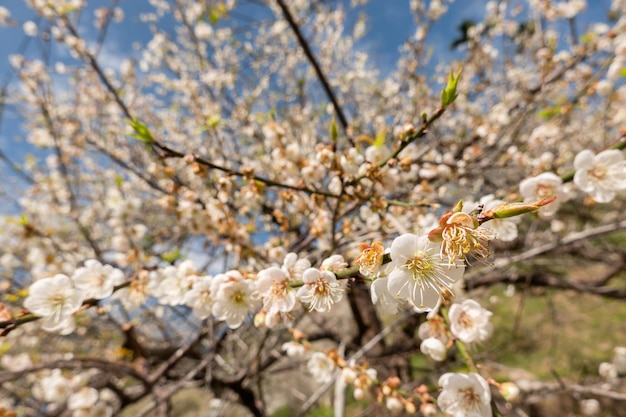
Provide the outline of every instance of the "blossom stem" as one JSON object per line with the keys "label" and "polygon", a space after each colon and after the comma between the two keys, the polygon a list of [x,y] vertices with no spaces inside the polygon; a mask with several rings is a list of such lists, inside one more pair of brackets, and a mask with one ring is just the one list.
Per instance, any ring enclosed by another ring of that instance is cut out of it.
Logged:
{"label": "blossom stem", "polygon": [[[466,345],[461,341],[459,339],[455,339],[454,342],[457,349],[460,354],[465,362],[470,372],[474,372],[478,373],[478,369],[469,352]],[[440,311],[443,317],[445,322],[448,327],[450,326],[450,320],[448,315],[448,311],[447,307],[441,307]]]}
{"label": "blossom stem", "polygon": [[[347,279],[360,276],[359,269],[359,265],[355,265],[348,268],[342,269],[334,273],[337,279],[339,280],[343,279]],[[289,286],[293,288],[301,287],[304,283],[300,281],[289,282]],[[383,254],[382,265],[391,262],[391,258],[390,254]],[[366,280],[371,281],[368,277],[362,277]]]}

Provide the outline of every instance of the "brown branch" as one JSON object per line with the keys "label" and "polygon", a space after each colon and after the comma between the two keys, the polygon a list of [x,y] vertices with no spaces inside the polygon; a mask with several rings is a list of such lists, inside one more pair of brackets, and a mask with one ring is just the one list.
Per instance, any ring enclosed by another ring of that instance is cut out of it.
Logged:
{"label": "brown branch", "polygon": [[581,293],[598,295],[603,297],[617,299],[626,299],[626,289],[614,288],[603,286],[597,286],[593,284],[577,281],[569,280],[538,271],[526,274],[505,274],[507,275],[496,274],[481,276],[472,279],[469,284],[472,288],[485,287],[500,283],[507,284],[518,284],[522,283],[529,287],[541,287],[566,290],[572,290]]}
{"label": "brown branch", "polygon": [[[293,16],[285,4],[283,0],[276,0],[283,13],[284,16],[294,33],[304,53],[313,67],[317,76],[334,108],[335,112],[344,131],[347,135],[349,124],[344,113],[325,75],[310,48],[308,43],[302,34],[298,25],[295,21]],[[354,146],[354,142],[349,138],[351,145]]]}
{"label": "brown branch", "polygon": [[579,232],[572,233],[562,238],[550,243],[535,247],[519,254],[504,258],[496,259],[492,265],[484,268],[478,268],[466,274],[464,279],[474,282],[480,281],[479,276],[484,275],[491,270],[495,271],[503,269],[513,264],[527,260],[537,256],[545,254],[574,243],[590,238],[615,232],[619,230],[626,229],[626,220],[622,220]]}
{"label": "brown branch", "polygon": [[561,381],[559,382],[550,382],[536,383],[531,390],[524,390],[524,393],[529,394],[537,393],[544,395],[549,392],[553,392],[562,390],[573,393],[597,396],[619,401],[626,401],[626,393],[615,392],[600,388],[597,388],[593,386],[587,386],[576,384],[567,385]]}
{"label": "brown branch", "polygon": [[199,332],[198,335],[192,340],[178,349],[163,363],[152,373],[149,375],[148,379],[151,383],[155,383],[170,369],[177,364],[180,359],[191,349],[199,343],[203,338],[209,334],[209,329],[208,327]]}
{"label": "brown branch", "polygon": [[29,374],[43,370],[50,369],[84,369],[91,368],[98,369],[106,373],[118,376],[129,376],[139,381],[147,389],[151,387],[151,383],[147,376],[130,365],[122,363],[109,362],[99,358],[75,358],[70,360],[61,360],[35,365],[27,369],[21,371],[0,373],[0,384],[16,380],[24,377]]}

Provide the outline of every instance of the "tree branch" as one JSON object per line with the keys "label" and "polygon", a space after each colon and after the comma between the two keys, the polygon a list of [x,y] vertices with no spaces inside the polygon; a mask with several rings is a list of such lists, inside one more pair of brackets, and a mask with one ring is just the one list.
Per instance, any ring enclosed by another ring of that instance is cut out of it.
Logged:
{"label": "tree branch", "polygon": [[[335,112],[344,131],[347,136],[349,124],[345,115],[326,77],[311,50],[308,43],[304,38],[297,23],[295,21],[291,13],[285,4],[283,0],[276,0],[283,13],[285,18],[296,36],[297,40],[306,56],[313,67],[317,76],[334,108]],[[350,143],[354,146],[354,142],[349,138]]]}

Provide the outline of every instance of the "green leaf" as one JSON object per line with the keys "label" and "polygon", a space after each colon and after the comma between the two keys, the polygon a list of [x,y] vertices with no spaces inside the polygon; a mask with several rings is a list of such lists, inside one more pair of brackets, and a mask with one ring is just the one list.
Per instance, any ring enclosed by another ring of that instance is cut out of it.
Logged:
{"label": "green leaf", "polygon": [[199,130],[200,133],[210,130],[216,129],[222,119],[219,115],[213,115],[206,118],[206,124],[200,127]]}
{"label": "green leaf", "polygon": [[383,128],[378,132],[377,133],[375,140],[373,144],[375,147],[379,147],[384,145],[386,137],[386,133],[387,133],[386,129]]}
{"label": "green leaf", "polygon": [[560,106],[554,106],[552,107],[547,107],[539,111],[539,116],[545,120],[550,120],[560,114],[561,108]]}
{"label": "green leaf", "polygon": [[175,249],[169,252],[163,253],[160,257],[167,262],[172,264],[177,260],[182,258],[182,254],[178,248]]}
{"label": "green leaf", "polygon": [[130,135],[129,136],[139,140],[146,143],[153,143],[154,139],[148,127],[144,124],[135,118],[131,120],[125,122],[132,127],[135,133]]}
{"label": "green leaf", "polygon": [[626,77],[626,67],[622,67],[624,68],[621,68],[620,73],[621,77]]}
{"label": "green leaf", "polygon": [[331,121],[329,132],[330,137],[333,144],[337,144],[338,130],[334,116]]}
{"label": "green leaf", "polygon": [[538,210],[542,207],[555,201],[557,196],[552,197],[530,202],[521,202],[503,203],[494,208],[483,213],[483,218],[487,220],[507,218],[533,212]]}
{"label": "green leaf", "polygon": [[448,81],[446,87],[442,91],[441,96],[442,106],[445,107],[453,103],[458,96],[457,92],[457,86],[462,72],[462,68],[456,75],[451,71],[449,75]]}

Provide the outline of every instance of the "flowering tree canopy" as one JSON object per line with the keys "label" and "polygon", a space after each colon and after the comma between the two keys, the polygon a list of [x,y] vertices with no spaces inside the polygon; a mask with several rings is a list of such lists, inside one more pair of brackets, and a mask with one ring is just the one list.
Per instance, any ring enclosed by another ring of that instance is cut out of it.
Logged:
{"label": "flowering tree canopy", "polygon": [[[496,339],[530,350],[517,335],[527,298],[557,293],[616,302],[614,315],[625,324],[626,219],[622,208],[626,198],[626,1],[601,1],[606,13],[599,17],[584,0],[473,1],[484,10],[482,21],[464,21],[451,52],[437,42],[437,29],[466,5],[451,0],[407,1],[415,26],[392,68],[372,58],[367,49],[368,1],[149,0],[141,14],[128,14],[138,4],[124,1],[26,0],[33,18],[22,19],[9,4],[0,8],[0,26],[21,29],[26,45],[9,57],[12,75],[2,89],[0,111],[20,115],[10,134],[25,139],[16,145],[1,137],[0,260],[0,415],[48,416],[181,415],[179,395],[192,391],[209,415],[300,415],[332,403],[335,416],[352,414],[448,416],[527,416],[537,392],[562,390],[575,400],[569,414],[600,415],[626,399],[621,390],[626,372],[626,341],[623,327],[606,332],[601,358],[582,382],[566,379],[554,368],[538,379],[502,372]],[[110,37],[127,24],[148,37],[126,40],[133,50],[114,60],[106,55]],[[497,310],[514,299],[519,307],[500,320]],[[36,57],[27,49],[28,42],[41,47]],[[605,319],[588,314],[586,325]]]}

